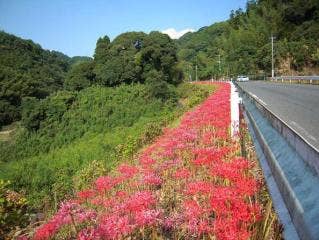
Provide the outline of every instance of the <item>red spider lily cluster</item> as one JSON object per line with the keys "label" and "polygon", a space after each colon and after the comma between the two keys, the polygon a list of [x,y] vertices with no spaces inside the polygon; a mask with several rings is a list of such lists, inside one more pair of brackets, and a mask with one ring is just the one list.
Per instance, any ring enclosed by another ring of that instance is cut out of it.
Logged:
{"label": "red spider lily cluster", "polygon": [[260,219],[260,208],[254,197],[258,189],[257,181],[250,172],[253,167],[251,162],[239,156],[239,144],[229,136],[230,116],[230,85],[226,83],[214,83],[218,86],[216,92],[203,103],[192,111],[185,114],[177,128],[165,129],[164,134],[140,153],[135,165],[131,164],[121,164],[111,175],[99,177],[90,189],[84,190],[78,193],[76,198],[62,203],[60,209],[48,222],[37,229],[33,237],[38,240],[64,236],[83,240],[96,239],[195,239],[199,238],[229,240],[248,239],[251,235],[252,225]]}

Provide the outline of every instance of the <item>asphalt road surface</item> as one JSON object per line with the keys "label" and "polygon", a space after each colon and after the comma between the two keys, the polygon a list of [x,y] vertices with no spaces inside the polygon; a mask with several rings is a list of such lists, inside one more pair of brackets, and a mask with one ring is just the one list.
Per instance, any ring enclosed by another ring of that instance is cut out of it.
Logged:
{"label": "asphalt road surface", "polygon": [[250,93],[262,102],[270,110],[281,119],[318,150],[319,150],[319,86],[314,85],[292,84],[272,83],[270,82],[254,81],[248,82],[240,82],[239,85],[246,91]]}

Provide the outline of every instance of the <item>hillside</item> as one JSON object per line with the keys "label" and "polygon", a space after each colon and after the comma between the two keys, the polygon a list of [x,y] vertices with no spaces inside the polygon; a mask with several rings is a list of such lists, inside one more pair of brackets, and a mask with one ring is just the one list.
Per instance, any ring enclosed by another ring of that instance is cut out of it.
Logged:
{"label": "hillside", "polygon": [[52,93],[62,89],[66,75],[72,65],[92,60],[92,58],[83,56],[76,56],[71,58],[61,52],[45,50],[39,45],[30,40],[26,40],[0,30],[0,117],[0,128],[4,125],[8,124],[21,118],[21,105],[23,97],[34,97],[40,99],[44,98]]}
{"label": "hillside", "polygon": [[[73,197],[75,192],[86,188],[98,177],[111,171],[122,162],[126,161],[131,162],[139,150],[149,144],[162,133],[164,127],[175,123],[180,115],[205,99],[213,88],[189,85],[181,85],[176,89],[171,89],[171,93],[166,102],[151,95],[147,85],[137,84],[108,88],[96,86],[85,89],[77,93],[62,91],[58,92],[43,100],[28,102],[32,113],[23,118],[23,124],[30,127],[34,127],[34,123],[38,123],[37,131],[31,131],[20,127],[13,140],[0,143],[1,158],[0,163],[0,199],[4,200],[0,204],[0,236],[16,232],[16,226],[24,227],[34,220],[34,213],[41,212],[47,214],[58,207],[60,202],[66,198]],[[39,111],[43,112],[45,117],[38,122],[33,117],[38,116]],[[9,192],[16,195],[14,199],[7,198]],[[9,215],[1,215],[3,211],[10,211]]]}
{"label": "hillside", "polygon": [[198,69],[198,75],[200,79],[225,76],[235,76],[239,74],[258,75],[271,75],[271,44],[270,39],[271,35],[275,36],[275,70],[278,75],[305,74],[319,74],[319,2],[315,0],[299,1],[289,1],[261,0],[259,1],[248,1],[246,10],[239,9],[231,12],[229,20],[206,27],[202,28],[198,31],[193,33],[189,33],[185,35],[177,41],[179,47],[178,55],[182,65],[184,74],[189,77],[190,73],[193,80],[195,77],[195,66],[197,63]]}
{"label": "hillside", "polygon": [[[110,171],[122,161],[130,161],[139,149],[143,148],[162,132],[162,128],[172,123],[185,111],[204,100],[212,88],[187,85],[180,85],[182,78],[177,59],[175,42],[166,35],[155,31],[148,34],[140,32],[129,32],[120,35],[111,42],[107,36],[101,37],[97,42],[94,58],[82,57],[70,58],[62,53],[54,51],[47,51],[32,42],[5,33],[1,34],[8,47],[0,53],[4,56],[1,68],[12,72],[2,78],[3,94],[7,94],[10,86],[18,99],[12,107],[16,114],[14,118],[9,118],[1,124],[7,124],[14,120],[21,120],[4,128],[0,140],[0,228],[0,236],[14,232],[17,226],[24,227],[32,221],[36,212],[50,213],[66,197],[72,197],[76,191],[85,187],[97,177]],[[11,114],[10,109],[5,105],[1,110],[4,117]],[[9,198],[8,193],[16,195],[14,199]],[[24,79],[19,82],[15,74]],[[11,211],[8,215],[1,212]]]}
{"label": "hillside", "polygon": [[20,107],[23,97],[30,96],[38,98],[43,98],[56,91],[62,88],[65,75],[69,68],[69,64],[65,57],[57,52],[42,49],[40,45],[36,44],[30,40],[25,40],[10,34],[4,32],[0,32],[0,116],[0,126],[7,124],[20,118]]}

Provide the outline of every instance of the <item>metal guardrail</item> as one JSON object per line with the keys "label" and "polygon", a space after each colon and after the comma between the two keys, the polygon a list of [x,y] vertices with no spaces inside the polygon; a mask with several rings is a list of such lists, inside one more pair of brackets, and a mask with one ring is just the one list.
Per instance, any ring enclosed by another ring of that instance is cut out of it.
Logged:
{"label": "metal guardrail", "polygon": [[279,76],[272,78],[273,77],[269,77],[268,80],[278,82],[295,83],[312,84],[319,84],[319,76]]}
{"label": "metal guardrail", "polygon": [[254,100],[256,106],[269,121],[272,125],[286,140],[298,153],[304,160],[307,164],[315,170],[319,177],[319,150],[317,149],[303,137],[300,135],[293,129],[289,126],[281,119],[277,116],[269,109],[265,106],[258,100],[245,91],[235,82],[237,88],[238,88],[250,98]]}
{"label": "metal guardrail", "polygon": [[[261,145],[262,151],[266,158],[274,178],[284,200],[286,207],[289,211],[291,219],[301,239],[317,239],[319,232],[319,228],[318,224],[312,221],[313,217],[319,218],[319,204],[317,200],[312,197],[319,198],[318,192],[316,189],[319,183],[318,179],[319,173],[319,152],[304,139],[273,113],[253,96],[248,93],[237,84],[236,84],[244,99],[249,99],[258,111],[286,141],[288,146],[296,151],[299,156],[295,156],[290,151],[290,157],[297,158],[289,164],[292,168],[284,168],[278,163],[289,156],[285,154],[272,152],[273,151],[261,132],[256,121],[255,122],[254,117],[248,110],[246,113],[257,135],[258,144]],[[293,166],[292,164],[297,164],[298,173],[294,173]],[[309,165],[313,170],[305,170]],[[283,145],[278,147],[283,148]],[[274,141],[275,139],[269,140]]]}

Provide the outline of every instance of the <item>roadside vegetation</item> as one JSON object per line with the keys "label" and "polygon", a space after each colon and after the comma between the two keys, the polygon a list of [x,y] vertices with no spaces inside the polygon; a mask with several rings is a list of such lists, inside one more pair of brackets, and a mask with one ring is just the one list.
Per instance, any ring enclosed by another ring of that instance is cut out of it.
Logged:
{"label": "roadside vegetation", "polygon": [[[139,149],[152,142],[154,138],[162,134],[162,129],[175,121],[182,113],[198,104],[206,98],[213,89],[194,85],[183,84],[171,90],[169,99],[165,101],[150,95],[147,85],[135,84],[113,88],[91,87],[84,90],[75,95],[64,92],[60,92],[36,103],[40,105],[32,107],[32,111],[43,110],[46,118],[42,119],[37,127],[37,131],[33,130],[35,119],[31,120],[27,117],[22,119],[22,126],[11,140],[2,142],[0,146],[1,151],[0,178],[10,180],[10,184],[6,183],[6,189],[21,193],[28,201],[28,207],[31,213],[54,210],[63,199],[74,196],[74,192],[88,186],[97,177],[108,173],[125,159],[127,161],[133,158]],[[28,213],[17,209],[23,216]],[[11,224],[8,218],[5,224]],[[29,215],[29,219],[37,217]],[[71,95],[72,103],[68,100]],[[8,211],[7,207],[2,211]],[[22,208],[26,209],[25,203]]]}
{"label": "roadside vegetation", "polygon": [[134,159],[125,160],[110,173],[99,177],[78,192],[74,198],[62,202],[58,210],[52,217],[33,232],[26,231],[24,236],[38,240],[51,239],[134,239],[222,239],[226,240],[239,239],[280,239],[280,230],[269,199],[262,184],[262,175],[258,174],[259,169],[253,159],[248,159],[241,156],[240,145],[238,141],[233,141],[229,134],[230,118],[230,85],[226,83],[220,83],[216,92],[207,99],[203,104],[184,115],[176,127],[166,129],[160,137],[152,144],[143,149]]}

